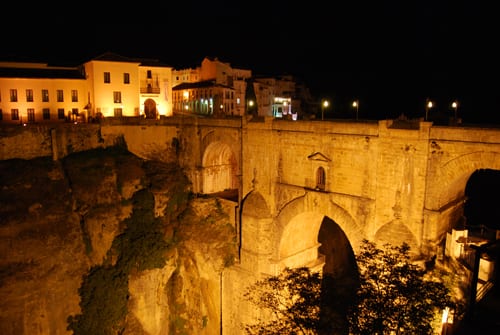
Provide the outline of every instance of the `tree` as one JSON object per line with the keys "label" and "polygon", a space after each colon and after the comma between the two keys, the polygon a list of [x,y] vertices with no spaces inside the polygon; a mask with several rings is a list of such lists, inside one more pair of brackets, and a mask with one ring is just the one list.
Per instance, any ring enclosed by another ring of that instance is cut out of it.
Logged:
{"label": "tree", "polygon": [[265,313],[266,317],[260,318],[256,324],[245,325],[246,334],[315,334],[319,321],[321,285],[321,273],[311,271],[306,266],[293,269],[287,268],[278,275],[265,278],[256,282],[248,288],[244,295],[246,299],[260,308]]}
{"label": "tree", "polygon": [[356,256],[360,280],[355,302],[348,315],[351,334],[368,335],[399,334],[433,334],[432,322],[445,307],[452,307],[452,301],[450,291],[443,283],[433,279],[429,276],[426,270],[410,261],[410,246],[404,242],[399,246],[392,246],[386,243],[381,250],[372,242],[364,239],[360,253]]}
{"label": "tree", "polygon": [[[306,267],[285,270],[276,276],[270,276],[251,285],[245,293],[245,298],[254,304],[263,312],[257,323],[245,326],[246,333],[250,335],[275,334],[331,334],[334,328],[336,333],[348,333],[354,335],[419,334],[432,334],[434,322],[441,316],[442,310],[448,307],[455,309],[456,305],[447,286],[431,272],[411,261],[409,244],[403,243],[399,246],[386,245],[379,249],[374,243],[364,239],[360,252],[356,256],[358,281],[357,289],[352,301],[345,301],[345,292],[334,292],[345,290],[338,278],[329,278],[321,273],[312,272]],[[342,304],[346,304],[348,325],[344,327],[342,320],[336,312],[346,314],[345,308],[336,309]]]}

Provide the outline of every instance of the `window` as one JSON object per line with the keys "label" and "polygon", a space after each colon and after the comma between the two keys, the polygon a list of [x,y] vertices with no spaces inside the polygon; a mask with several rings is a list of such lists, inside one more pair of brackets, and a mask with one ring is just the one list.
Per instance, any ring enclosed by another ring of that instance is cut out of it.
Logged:
{"label": "window", "polygon": [[147,70],[147,79],[152,79],[152,74],[151,70]]}
{"label": "window", "polygon": [[130,84],[130,74],[128,73],[124,73],[124,84]]}
{"label": "window", "polygon": [[72,102],[78,102],[78,91],[76,90],[72,90],[71,92]]}
{"label": "window", "polygon": [[316,189],[319,190],[325,190],[325,186],[326,182],[325,171],[323,167],[319,167],[317,170],[316,175]]}
{"label": "window", "polygon": [[110,83],[111,81],[110,72],[104,72],[104,83]]}
{"label": "window", "polygon": [[114,103],[121,103],[122,101],[121,96],[121,92],[119,91],[114,91],[113,94],[113,99]]}
{"label": "window", "polygon": [[47,89],[42,89],[42,102],[49,102],[49,93]]}
{"label": "window", "polygon": [[57,102],[64,102],[64,97],[63,90],[57,90]]}
{"label": "window", "polygon": [[31,89],[26,89],[26,101],[29,102],[33,102],[33,90]]}
{"label": "window", "polygon": [[17,89],[11,89],[10,92],[10,102],[16,102],[18,101],[17,94]]}
{"label": "window", "polygon": [[19,113],[18,109],[11,109],[11,120],[19,120]]}
{"label": "window", "polygon": [[117,117],[121,117],[122,115],[122,108],[115,108],[114,111],[114,116]]}
{"label": "window", "polygon": [[28,122],[34,122],[35,120],[35,110],[32,108],[28,108],[27,111],[28,118]]}
{"label": "window", "polygon": [[50,118],[50,109],[48,108],[43,108],[42,112],[43,114],[43,119],[45,120],[49,120]]}
{"label": "window", "polygon": [[65,119],[65,117],[64,108],[58,108],[57,112],[58,114],[58,119]]}

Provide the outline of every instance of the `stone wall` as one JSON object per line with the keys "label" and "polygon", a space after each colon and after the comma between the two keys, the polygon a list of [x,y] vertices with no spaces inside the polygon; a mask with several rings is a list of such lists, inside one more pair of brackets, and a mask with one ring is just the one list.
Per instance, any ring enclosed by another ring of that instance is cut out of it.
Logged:
{"label": "stone wall", "polygon": [[[5,125],[1,127],[0,148],[0,160],[15,159],[30,159],[51,156],[56,160],[74,152],[78,152],[101,147],[105,145],[100,133],[101,129],[100,125],[96,124],[81,124],[65,123],[63,124],[39,125],[38,124],[14,125]],[[109,141],[113,143],[117,140],[114,139]]]}

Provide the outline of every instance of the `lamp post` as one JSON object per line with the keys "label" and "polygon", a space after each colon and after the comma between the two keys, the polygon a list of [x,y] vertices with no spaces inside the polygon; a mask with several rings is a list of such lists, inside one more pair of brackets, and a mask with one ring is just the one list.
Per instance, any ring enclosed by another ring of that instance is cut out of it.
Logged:
{"label": "lamp post", "polygon": [[321,119],[324,120],[324,113],[325,109],[329,106],[329,101],[327,100],[325,100],[322,102],[321,113],[322,111],[321,115]]}
{"label": "lamp post", "polygon": [[456,100],[451,103],[451,107],[454,111],[454,120],[456,124],[457,122],[457,114],[458,106],[458,102]]}
{"label": "lamp post", "polygon": [[352,103],[352,107],[355,108],[356,116],[356,120],[358,120],[359,103],[359,101],[358,100],[354,100]]}
{"label": "lamp post", "polygon": [[425,121],[429,120],[428,119],[428,115],[429,111],[433,106],[433,102],[431,100],[427,99],[425,109]]}

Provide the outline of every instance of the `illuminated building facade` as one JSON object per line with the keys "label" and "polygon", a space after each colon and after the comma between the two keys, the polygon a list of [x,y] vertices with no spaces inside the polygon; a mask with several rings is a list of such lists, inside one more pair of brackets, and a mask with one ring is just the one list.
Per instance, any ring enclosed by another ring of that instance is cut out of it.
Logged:
{"label": "illuminated building facade", "polygon": [[17,123],[22,124],[40,122],[63,122],[69,120],[74,120],[85,111],[87,103],[87,83],[83,71],[76,67],[54,67],[39,63],[0,63],[0,123]]}
{"label": "illuminated building facade", "polygon": [[173,71],[173,81],[176,85],[173,88],[173,93],[172,98],[174,107],[173,110],[175,114],[195,114],[219,116],[231,116],[236,115],[240,116],[245,114],[245,92],[246,82],[252,75],[251,70],[237,69],[233,69],[229,63],[222,62],[216,58],[205,57],[200,66],[195,69],[182,69]]}
{"label": "illuminated building facade", "polygon": [[133,59],[113,54],[107,53],[84,64],[89,94],[89,103],[94,115],[106,117],[137,116],[148,118],[157,118],[172,115],[171,94],[171,89],[172,68],[161,63],[156,60],[144,59]]}
{"label": "illuminated building facade", "polygon": [[110,53],[106,53],[78,67],[57,67],[42,63],[26,63],[0,62],[0,122],[7,123],[79,122],[90,121],[99,117],[139,116],[154,118],[172,115],[171,95],[172,68],[164,65],[155,60],[129,58]]}
{"label": "illuminated building facade", "polygon": [[[251,70],[232,68],[229,63],[207,57],[203,59],[201,66],[193,69],[181,69],[177,70],[154,59],[144,59],[124,57],[113,53],[105,53],[79,66],[71,67],[50,66],[45,63],[0,62],[0,122],[17,124],[32,123],[67,122],[89,122],[104,117],[141,117],[154,119],[163,116],[193,114],[219,117],[224,116],[242,116],[249,113],[249,105],[256,116],[266,116],[296,119],[301,112],[301,104],[296,92],[298,88],[292,76],[253,78]],[[250,102],[247,93],[247,85],[252,85],[253,93]]]}

